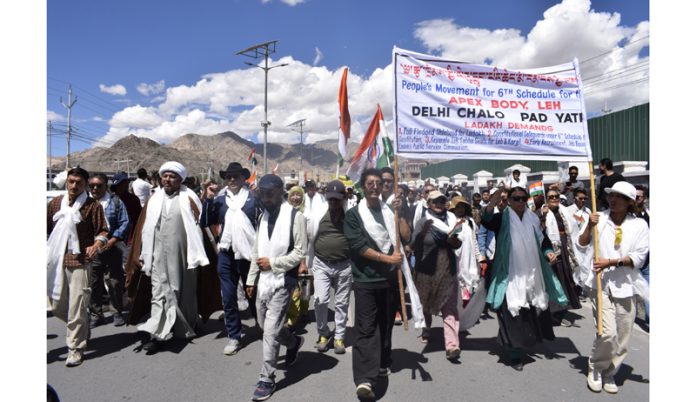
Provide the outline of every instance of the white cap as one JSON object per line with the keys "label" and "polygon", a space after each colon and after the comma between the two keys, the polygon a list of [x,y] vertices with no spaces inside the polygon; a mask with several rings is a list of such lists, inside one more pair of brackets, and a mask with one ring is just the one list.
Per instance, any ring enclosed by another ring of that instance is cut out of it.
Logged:
{"label": "white cap", "polygon": [[616,193],[623,195],[629,198],[634,201],[636,200],[636,188],[631,184],[625,181],[619,181],[612,186],[612,188],[606,188],[605,191],[607,194]]}

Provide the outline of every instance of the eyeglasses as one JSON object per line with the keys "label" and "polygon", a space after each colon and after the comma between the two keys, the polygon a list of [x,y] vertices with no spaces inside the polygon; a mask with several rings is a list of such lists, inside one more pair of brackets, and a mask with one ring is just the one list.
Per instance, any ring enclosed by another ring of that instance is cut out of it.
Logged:
{"label": "eyeglasses", "polygon": [[89,186],[91,188],[100,188],[104,187],[104,184],[98,183],[90,183]]}
{"label": "eyeglasses", "polygon": [[508,200],[519,202],[521,202],[526,201],[526,197],[522,196],[511,196],[513,197],[509,197]]}
{"label": "eyeglasses", "polygon": [[558,195],[549,195],[548,194],[547,199],[550,200],[560,199],[560,196]]}
{"label": "eyeglasses", "polygon": [[368,188],[373,188],[380,187],[384,184],[380,181],[368,181],[370,182],[365,182],[365,187]]}

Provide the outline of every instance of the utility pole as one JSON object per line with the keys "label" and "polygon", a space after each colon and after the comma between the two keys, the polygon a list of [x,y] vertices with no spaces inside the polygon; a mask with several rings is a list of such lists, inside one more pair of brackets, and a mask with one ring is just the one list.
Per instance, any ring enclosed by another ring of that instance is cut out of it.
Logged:
{"label": "utility pole", "polygon": [[47,190],[51,190],[50,182],[52,178],[52,154],[51,147],[52,137],[51,139],[52,133],[52,123],[49,119],[47,128],[48,134],[47,133],[48,139],[48,171]]}
{"label": "utility pole", "polygon": [[115,160],[115,162],[117,165],[117,174],[119,170],[120,172],[120,163],[124,163],[125,162],[127,166],[127,174],[129,178],[130,176],[129,162],[133,161],[134,160],[126,159],[124,160]]}
{"label": "utility pole", "polygon": [[306,119],[302,119],[297,121],[296,121],[288,125],[288,127],[299,127],[300,133],[300,146],[299,151],[300,155],[299,160],[300,158],[300,170],[303,171],[303,158],[302,154],[303,148],[303,127],[306,121]]}
{"label": "utility pole", "polygon": [[68,94],[68,106],[63,101],[61,96],[60,102],[64,107],[68,109],[67,136],[67,141],[66,164],[66,170],[70,169],[70,150],[71,128],[71,110],[74,105],[77,101],[77,96],[73,101],[72,96],[72,90],[71,85],[69,85]]}
{"label": "utility pole", "polygon": [[247,62],[244,63],[250,66],[259,68],[263,70],[265,74],[264,99],[264,120],[260,123],[264,129],[264,175],[268,173],[267,164],[267,137],[268,127],[272,124],[268,121],[267,108],[268,73],[271,69],[289,65],[286,63],[282,63],[282,64],[270,67],[268,65],[268,55],[275,53],[277,40],[275,40],[250,47],[237,53],[237,55],[243,55],[255,59],[257,59],[263,56],[265,60],[264,68],[260,66]]}

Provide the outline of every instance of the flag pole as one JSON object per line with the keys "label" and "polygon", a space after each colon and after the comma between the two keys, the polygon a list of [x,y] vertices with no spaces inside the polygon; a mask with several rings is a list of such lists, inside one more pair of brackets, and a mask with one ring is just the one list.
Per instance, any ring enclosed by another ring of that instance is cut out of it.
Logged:
{"label": "flag pole", "polygon": [[[403,261],[402,261],[398,270],[398,280],[399,294],[401,309],[401,313],[404,330],[408,330],[408,319],[405,301],[405,297],[403,281],[403,274],[401,269],[403,265]],[[399,219],[399,212],[395,208],[394,212],[395,220],[396,244],[395,250],[401,252],[401,241]],[[394,196],[396,197],[398,193],[398,155],[394,154]],[[406,258],[406,256],[402,254],[402,258]]]}
{"label": "flag pole", "polygon": [[[601,337],[603,333],[602,314],[602,292],[601,271],[596,272],[597,298],[597,335]],[[596,195],[594,173],[593,161],[589,161],[590,181],[591,195],[592,213],[596,213],[597,211]],[[594,247],[594,261],[598,262],[600,257],[599,254],[599,246],[598,229],[596,224],[593,229]]]}

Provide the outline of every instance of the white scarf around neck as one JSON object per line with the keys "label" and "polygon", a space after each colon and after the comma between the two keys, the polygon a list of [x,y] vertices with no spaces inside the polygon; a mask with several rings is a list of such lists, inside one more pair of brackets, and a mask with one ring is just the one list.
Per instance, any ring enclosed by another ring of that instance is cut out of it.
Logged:
{"label": "white scarf around neck", "polygon": [[[199,266],[204,266],[210,264],[205,251],[203,241],[202,233],[197,223],[198,217],[194,217],[190,202],[191,198],[194,201],[199,211],[202,211],[202,206],[200,200],[195,192],[182,185],[179,191],[178,201],[186,233],[187,241],[187,269],[193,269]],[[142,230],[142,247],[140,258],[143,262],[142,272],[150,276],[154,257],[155,229],[160,219],[164,202],[167,196],[163,188],[158,188],[148,201],[145,221]]]}
{"label": "white scarf around neck", "polygon": [[506,290],[506,297],[508,309],[513,317],[518,316],[520,308],[530,308],[530,304],[544,311],[548,306],[548,296],[545,290],[545,286],[541,270],[541,263],[539,253],[538,239],[542,237],[538,218],[528,209],[524,209],[522,220],[510,207],[503,211],[509,215],[510,241],[508,284]]}
{"label": "white scarf around neck", "polygon": [[[388,205],[380,200],[380,209],[386,225],[386,228],[375,220],[367,205],[366,199],[362,199],[358,205],[358,211],[364,227],[369,237],[373,239],[383,253],[388,255],[390,247],[396,244],[396,238],[395,225],[390,224],[394,221],[394,215]],[[411,303],[412,317],[416,329],[425,328],[425,323],[422,306],[415,284],[412,279],[410,267],[406,258],[402,258],[401,269],[408,290]],[[400,248],[401,255],[406,255],[402,244]]]}
{"label": "white scarf around neck", "polygon": [[252,251],[256,235],[256,231],[248,218],[242,209],[248,199],[249,191],[243,186],[236,195],[232,194],[229,190],[225,192],[225,201],[228,207],[224,220],[225,223],[218,248],[218,250],[228,250],[231,248],[234,253],[236,260],[251,260]]}
{"label": "white scarf around neck", "polygon": [[432,220],[434,225],[431,225],[448,236],[454,228],[458,222],[455,215],[451,212],[447,211],[446,210],[447,222],[445,222],[438,217],[433,214],[429,209],[425,209],[425,214],[426,218]]}
{"label": "white scarf around neck", "polygon": [[63,284],[63,278],[62,271],[66,249],[71,254],[81,254],[76,225],[83,220],[79,211],[87,199],[87,193],[83,191],[77,198],[71,207],[69,204],[69,198],[67,190],[62,197],[60,210],[53,217],[53,221],[56,222],[47,243],[47,295],[53,300],[58,300],[60,296]]}
{"label": "white scarf around neck", "polygon": [[479,267],[476,258],[476,251],[478,247],[474,231],[469,225],[465,218],[461,225],[463,230],[457,235],[462,244],[459,248],[455,250],[455,255],[457,262],[457,276],[459,281],[460,287],[465,289],[470,293],[474,293],[474,290],[478,288],[478,284],[480,280]]}
{"label": "white scarf around neck", "polygon": [[[293,207],[287,202],[282,203],[270,239],[268,233],[268,226],[270,213],[265,209],[258,228],[258,239],[257,252],[259,258],[264,257],[268,258],[272,262],[274,258],[287,254],[290,243],[290,231],[292,223],[292,213]],[[266,300],[275,290],[284,286],[285,272],[260,271],[258,286],[258,297],[262,300]]]}

